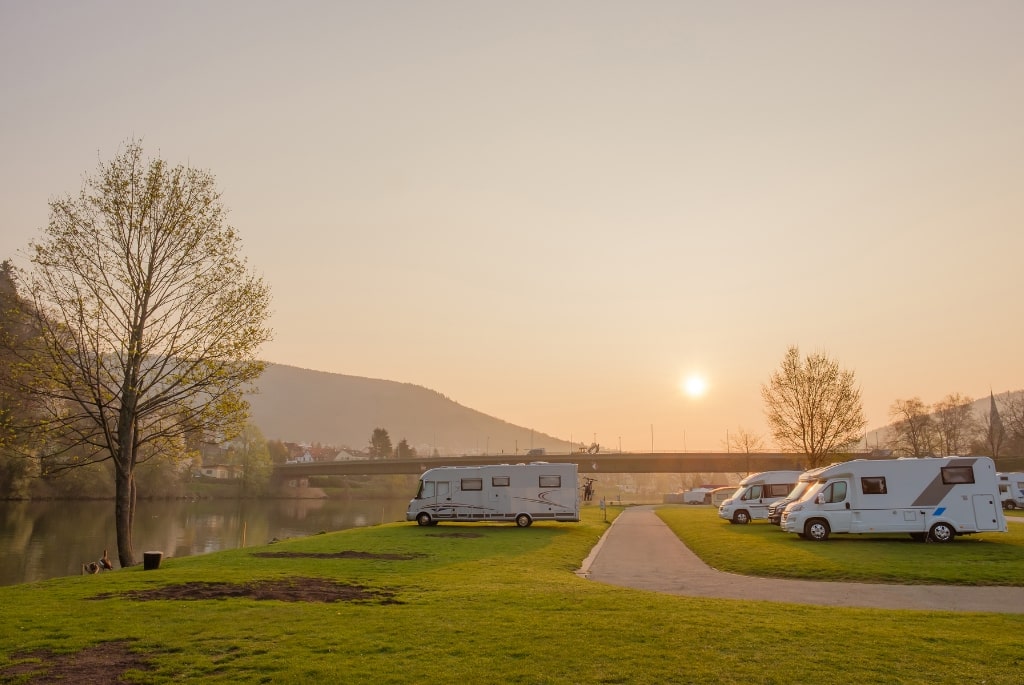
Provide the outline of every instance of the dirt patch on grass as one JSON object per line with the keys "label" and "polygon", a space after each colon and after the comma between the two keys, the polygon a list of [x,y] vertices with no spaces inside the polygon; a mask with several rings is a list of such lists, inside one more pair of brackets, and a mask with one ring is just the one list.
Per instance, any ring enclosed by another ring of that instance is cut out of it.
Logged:
{"label": "dirt patch on grass", "polygon": [[252,556],[263,558],[303,558],[326,559],[350,559],[373,560],[409,560],[425,556],[420,553],[409,553],[405,554],[395,553],[373,553],[348,550],[330,553],[282,552],[254,552]]}
{"label": "dirt patch on grass", "polygon": [[11,659],[20,662],[0,669],[0,681],[7,682],[23,679],[29,684],[70,683],[93,685],[128,682],[122,678],[128,670],[149,670],[151,665],[142,655],[131,650],[129,641],[116,641],[97,644],[75,653],[58,654],[45,650],[12,654]]}
{"label": "dirt patch on grass", "polygon": [[275,600],[295,602],[368,602],[380,604],[399,604],[394,592],[387,590],[375,589],[360,585],[343,583],[323,578],[299,577],[279,580],[265,580],[239,584],[224,582],[193,582],[150,589],[98,595],[92,599],[103,599],[118,597],[140,601],[163,600],[196,600],[242,598],[261,600]]}

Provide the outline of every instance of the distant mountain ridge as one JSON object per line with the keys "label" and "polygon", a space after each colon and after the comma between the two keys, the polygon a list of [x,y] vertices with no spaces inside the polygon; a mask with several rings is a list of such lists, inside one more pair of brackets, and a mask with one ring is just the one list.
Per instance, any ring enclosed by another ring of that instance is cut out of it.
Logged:
{"label": "distant mountain ridge", "polygon": [[435,448],[441,454],[506,454],[523,456],[530,448],[544,448],[550,451],[565,452],[572,448],[569,442],[510,423],[463,406],[432,390],[412,384],[317,371],[276,364],[269,364],[257,383],[258,392],[247,396],[251,406],[251,421],[258,426],[267,439],[314,443],[359,449],[367,447],[374,428],[386,428],[394,446],[403,438],[422,455],[430,455]]}

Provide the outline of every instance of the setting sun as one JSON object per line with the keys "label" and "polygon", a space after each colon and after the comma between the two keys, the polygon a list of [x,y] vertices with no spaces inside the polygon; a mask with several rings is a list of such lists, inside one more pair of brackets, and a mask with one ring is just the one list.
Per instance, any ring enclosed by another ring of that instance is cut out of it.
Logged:
{"label": "setting sun", "polygon": [[707,382],[703,376],[693,374],[683,379],[681,386],[684,393],[691,397],[700,397],[707,391]]}

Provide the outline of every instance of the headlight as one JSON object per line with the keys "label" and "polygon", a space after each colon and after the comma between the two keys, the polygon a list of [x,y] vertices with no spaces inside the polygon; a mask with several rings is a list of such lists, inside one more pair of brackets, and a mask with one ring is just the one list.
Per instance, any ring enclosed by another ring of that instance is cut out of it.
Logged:
{"label": "headlight", "polygon": [[788,511],[791,512],[795,512],[803,510],[804,506],[803,504],[793,504],[788,507]]}

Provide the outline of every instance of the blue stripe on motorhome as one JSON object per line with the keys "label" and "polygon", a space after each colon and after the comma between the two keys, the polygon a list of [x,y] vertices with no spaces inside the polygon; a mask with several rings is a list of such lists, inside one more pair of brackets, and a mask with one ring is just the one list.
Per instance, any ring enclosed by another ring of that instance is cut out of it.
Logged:
{"label": "blue stripe on motorhome", "polygon": [[933,512],[933,516],[940,516],[945,512],[946,508],[947,507],[939,507]]}
{"label": "blue stripe on motorhome", "polygon": [[[926,506],[934,506],[940,503],[955,485],[943,483],[942,478],[941,467],[940,470],[911,506],[917,507]],[[965,458],[951,461],[946,465],[950,466],[972,466],[977,460],[972,458]]]}

